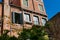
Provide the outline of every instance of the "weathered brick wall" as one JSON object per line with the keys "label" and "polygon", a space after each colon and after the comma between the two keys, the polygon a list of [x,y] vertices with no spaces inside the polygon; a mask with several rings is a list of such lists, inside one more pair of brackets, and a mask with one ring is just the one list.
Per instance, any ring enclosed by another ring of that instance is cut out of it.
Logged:
{"label": "weathered brick wall", "polygon": [[[20,24],[13,24],[12,26],[10,22],[11,22],[12,19],[12,12],[17,12],[17,13],[21,13],[24,14],[24,12],[26,12],[29,13],[31,17],[32,24],[26,24],[26,23],[24,23],[24,28],[28,29],[28,28],[31,28],[33,24],[33,15],[35,15],[39,17],[40,26],[42,23],[41,23],[41,20],[44,16],[37,14],[28,11],[28,12],[23,10],[20,10],[20,8],[17,8],[17,7],[13,7],[9,5],[9,0],[4,0],[4,25],[3,25],[3,30],[10,30],[11,32],[8,33],[9,36],[11,34],[12,36],[15,35],[15,36],[19,36],[17,34],[18,31],[22,31],[23,28],[23,25],[20,25]],[[32,11],[35,11],[40,13],[39,9],[38,9],[38,2],[36,2],[35,0],[33,0],[34,3],[35,10],[34,10],[34,8],[33,8],[32,0],[29,0],[29,4],[28,7],[26,7],[22,4],[22,0],[20,0],[20,4],[19,4],[19,1],[16,0],[14,0],[14,2],[12,4],[14,4],[15,6],[19,6],[25,9],[27,9]],[[46,15],[45,11],[41,12],[41,14],[43,14]],[[44,4],[39,2],[42,6],[45,6],[43,5]],[[11,1],[12,1],[12,0]],[[18,5],[17,4],[18,4]],[[45,9],[44,9],[45,10]],[[23,19],[24,19],[24,18]],[[12,31],[11,30],[12,30]]]}
{"label": "weathered brick wall", "polygon": [[50,29],[49,30],[52,35],[51,37],[55,40],[60,40],[60,13],[59,13],[50,20],[49,21],[50,25]]}
{"label": "weathered brick wall", "polygon": [[1,23],[2,11],[2,4],[0,4],[0,36],[1,34]]}

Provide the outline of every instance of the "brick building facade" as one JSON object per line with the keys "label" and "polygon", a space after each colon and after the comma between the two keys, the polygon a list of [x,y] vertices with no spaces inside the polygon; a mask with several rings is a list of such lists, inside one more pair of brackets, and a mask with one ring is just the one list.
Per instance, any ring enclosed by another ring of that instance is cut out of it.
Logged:
{"label": "brick building facade", "polygon": [[56,15],[51,18],[48,22],[50,25],[49,29],[48,30],[50,40],[60,40],[60,13],[59,11]]}
{"label": "brick building facade", "polygon": [[47,16],[45,10],[44,5],[42,0],[3,0],[1,4],[0,2],[0,14],[2,22],[1,23],[1,33],[5,30],[9,30],[11,31],[7,34],[19,36],[17,34],[18,31],[22,31],[23,29],[23,27],[27,29],[29,29],[34,25],[38,25],[42,26],[43,24],[43,27],[46,22],[47,18]]}

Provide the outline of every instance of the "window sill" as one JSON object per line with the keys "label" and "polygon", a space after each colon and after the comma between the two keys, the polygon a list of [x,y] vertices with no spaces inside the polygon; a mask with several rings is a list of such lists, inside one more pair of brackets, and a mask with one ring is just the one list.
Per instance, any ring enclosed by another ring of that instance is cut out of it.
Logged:
{"label": "window sill", "polygon": [[40,24],[34,24],[34,25],[38,26],[36,25],[40,26]]}
{"label": "window sill", "polygon": [[32,24],[32,22],[30,21],[25,21],[26,24]]}
{"label": "window sill", "polygon": [[39,23],[38,25],[34,24],[33,26],[40,27]]}

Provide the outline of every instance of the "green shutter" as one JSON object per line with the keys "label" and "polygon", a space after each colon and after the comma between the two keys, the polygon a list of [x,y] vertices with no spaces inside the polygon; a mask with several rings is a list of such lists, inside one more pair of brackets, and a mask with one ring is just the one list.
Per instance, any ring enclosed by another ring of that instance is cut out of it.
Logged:
{"label": "green shutter", "polygon": [[12,12],[12,23],[15,23],[15,12]]}

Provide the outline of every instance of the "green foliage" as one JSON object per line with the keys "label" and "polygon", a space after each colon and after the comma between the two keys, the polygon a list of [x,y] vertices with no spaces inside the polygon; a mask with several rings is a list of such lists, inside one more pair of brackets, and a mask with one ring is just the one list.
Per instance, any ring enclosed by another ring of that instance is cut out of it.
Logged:
{"label": "green foliage", "polygon": [[9,30],[5,30],[3,35],[0,36],[0,40],[8,40],[9,36],[7,35],[8,31]]}
{"label": "green foliage", "polygon": [[18,40],[14,35],[13,37],[9,37],[9,39],[7,40]]}
{"label": "green foliage", "polygon": [[10,31],[6,30],[5,30],[3,35],[0,36],[0,40],[17,40],[17,38],[13,36],[14,37],[10,37],[6,34]]}
{"label": "green foliage", "polygon": [[6,34],[10,31],[6,30],[5,30],[4,34],[0,36],[0,40],[47,40],[43,37],[48,34],[44,31],[44,27],[38,26],[34,26],[36,25],[32,26],[32,28],[30,29],[22,29],[24,30],[20,33],[22,34],[19,34],[18,38],[17,38],[13,36],[14,37],[10,37]]}
{"label": "green foliage", "polygon": [[37,26],[33,26],[32,29],[23,29],[23,32],[19,35],[18,39],[21,40],[28,40],[26,39],[33,40],[45,40],[44,37],[44,36],[48,34],[44,31],[44,27]]}
{"label": "green foliage", "polygon": [[7,35],[2,35],[1,37],[0,35],[0,40],[8,40],[9,36]]}

